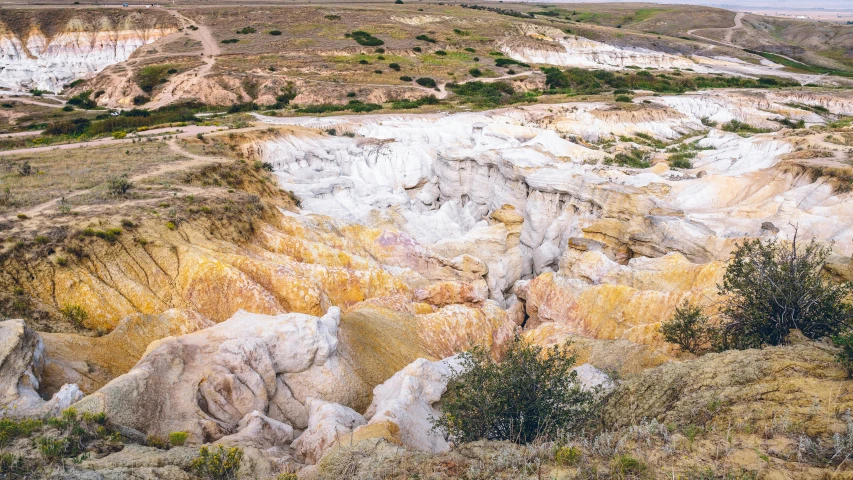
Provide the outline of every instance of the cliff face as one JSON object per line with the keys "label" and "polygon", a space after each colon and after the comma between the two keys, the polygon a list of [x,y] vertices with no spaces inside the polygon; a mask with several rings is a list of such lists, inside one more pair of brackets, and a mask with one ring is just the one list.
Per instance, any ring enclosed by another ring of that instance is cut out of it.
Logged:
{"label": "cliff face", "polygon": [[28,16],[18,12],[12,12],[0,20],[0,87],[16,90],[38,89],[59,92],[64,86],[77,79],[90,78],[108,66],[127,60],[135,50],[177,30],[176,23],[166,12],[154,11],[137,12],[117,11],[77,11],[71,16],[65,12],[57,13],[60,19],[44,20],[45,12],[35,12]]}

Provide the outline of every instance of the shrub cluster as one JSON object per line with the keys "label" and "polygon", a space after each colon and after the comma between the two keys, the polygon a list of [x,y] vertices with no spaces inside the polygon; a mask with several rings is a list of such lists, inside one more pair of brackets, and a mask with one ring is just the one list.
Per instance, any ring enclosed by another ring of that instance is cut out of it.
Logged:
{"label": "shrub cluster", "polygon": [[584,95],[597,94],[607,90],[648,90],[660,93],[680,93],[711,88],[761,88],[795,86],[794,82],[766,77],[762,77],[757,80],[746,78],[709,75],[697,75],[690,77],[675,77],[663,74],[655,75],[647,71],[629,72],[622,73],[602,70],[589,70],[577,68],[571,68],[564,71],[554,67],[542,67],[542,71],[546,76],[546,87],[557,92]]}
{"label": "shrub cluster", "polygon": [[853,365],[853,337],[849,331],[853,320],[853,306],[850,302],[853,286],[850,282],[834,283],[820,273],[831,251],[830,247],[820,245],[814,240],[801,246],[796,232],[791,242],[754,239],[744,241],[735,250],[718,291],[722,299],[719,321],[711,323],[698,307],[684,304],[677,309],[675,315],[661,326],[661,332],[667,341],[678,344],[683,350],[696,353],[708,350],[721,351],[731,349],[759,348],[783,344],[792,330],[796,329],[809,339],[833,337],[842,350],[840,358],[845,366]]}
{"label": "shrub cluster", "polygon": [[506,440],[522,444],[544,439],[554,439],[563,433],[583,428],[593,416],[595,393],[582,388],[576,373],[572,371],[576,358],[565,344],[547,349],[525,342],[517,336],[507,350],[501,363],[495,362],[485,349],[476,347],[461,355],[461,369],[451,375],[440,408],[441,416],[433,419],[434,427],[445,435],[447,439],[456,444],[483,439],[492,440]]}
{"label": "shrub cluster", "polygon": [[346,38],[351,38],[361,45],[366,46],[379,46],[384,44],[384,41],[373,36],[369,33],[364,31],[354,31],[350,33],[345,34]]}

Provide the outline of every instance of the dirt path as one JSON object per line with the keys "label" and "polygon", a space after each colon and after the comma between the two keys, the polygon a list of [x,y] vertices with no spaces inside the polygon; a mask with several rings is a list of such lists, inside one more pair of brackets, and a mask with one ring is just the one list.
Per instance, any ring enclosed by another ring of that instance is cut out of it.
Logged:
{"label": "dirt path", "polygon": [[[135,175],[127,179],[131,182],[138,182],[164,174],[181,171],[204,165],[216,163],[223,163],[230,160],[223,157],[209,157],[192,153],[182,148],[174,137],[167,142],[170,150],[189,159],[170,163],[165,163],[150,171]],[[12,221],[18,214],[22,213],[28,217],[33,218],[48,212],[57,210],[62,199],[68,199],[91,193],[93,189],[85,189],[73,192],[60,198],[53,199],[19,212],[0,217],[0,221]],[[195,187],[175,186],[190,193],[199,193],[199,189]],[[85,206],[76,208],[81,211],[85,210]]]}
{"label": "dirt path", "polygon": [[[187,89],[200,82],[212,69],[215,64],[215,57],[221,53],[219,46],[208,27],[196,23],[174,10],[169,10],[170,14],[177,18],[189,36],[202,44],[201,55],[204,63],[200,66],[189,70],[171,78],[163,89],[146,105],[147,109],[152,110],[162,107],[179,99],[181,95],[176,91]],[[194,25],[197,29],[189,29],[189,25]]]}
{"label": "dirt path", "polygon": [[15,102],[35,105],[54,108],[61,108],[65,105],[65,101],[57,98],[50,98],[54,100],[61,103],[51,103],[43,102],[35,100],[30,97],[25,97],[17,96],[13,97],[5,96],[1,96],[0,100],[10,102]]}
{"label": "dirt path", "polygon": [[[688,29],[687,34],[713,43],[720,44],[740,49],[742,49],[742,47],[732,43],[732,38],[734,31],[743,28],[742,18],[746,15],[742,12],[738,12],[735,16],[734,21],[734,26],[723,28],[705,28],[689,30]],[[725,31],[724,40],[717,40],[702,36],[694,33],[699,30],[721,30]]]}
{"label": "dirt path", "polygon": [[[38,147],[0,151],[0,156],[37,153],[55,150],[61,150],[128,143],[132,143],[134,140],[165,135],[174,135],[174,138],[183,138],[195,135],[199,133],[210,133],[221,129],[223,127],[190,125],[183,127],[169,127],[139,132],[145,136],[139,135],[122,139],[104,138],[87,142],[80,142]],[[181,129],[181,133],[176,131]]]}

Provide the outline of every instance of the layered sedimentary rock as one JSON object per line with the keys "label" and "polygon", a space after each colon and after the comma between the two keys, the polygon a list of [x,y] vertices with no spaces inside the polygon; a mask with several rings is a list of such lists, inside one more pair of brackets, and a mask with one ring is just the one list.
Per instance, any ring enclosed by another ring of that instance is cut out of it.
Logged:
{"label": "layered sedimentary rock", "polygon": [[37,89],[58,92],[74,80],[92,77],[108,66],[127,60],[134,51],[176,30],[175,22],[169,17],[149,12],[117,15],[108,11],[99,16],[83,12],[77,16],[67,17],[61,13],[56,14],[67,23],[47,27],[40,24],[39,18],[21,19],[19,12],[12,13],[5,21],[0,21],[0,87],[17,90]]}
{"label": "layered sedimentary rock", "polygon": [[673,68],[689,68],[696,65],[689,58],[637,47],[633,48],[623,48],[570,34],[566,34],[556,29],[539,28],[526,33],[530,38],[537,40],[539,44],[528,45],[524,43],[519,44],[510,40],[504,41],[500,51],[521,62],[582,68],[619,69],[630,66],[664,69]]}

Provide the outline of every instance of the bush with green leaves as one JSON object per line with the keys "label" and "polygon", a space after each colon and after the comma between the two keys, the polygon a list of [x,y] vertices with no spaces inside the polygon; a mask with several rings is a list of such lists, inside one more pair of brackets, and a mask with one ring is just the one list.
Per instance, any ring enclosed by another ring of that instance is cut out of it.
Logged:
{"label": "bush with green leaves", "polygon": [[379,46],[384,44],[384,41],[378,38],[374,37],[369,33],[365,31],[354,31],[345,35],[346,36],[353,39],[359,44],[365,46]]}
{"label": "bush with green leaves", "polygon": [[582,388],[576,373],[572,371],[576,358],[567,345],[546,348],[528,343],[517,336],[508,348],[500,362],[496,362],[484,348],[476,347],[462,354],[460,369],[451,374],[440,408],[441,416],[432,419],[435,428],[454,444],[459,444],[482,439],[491,440],[507,440],[524,445],[538,439],[554,439],[562,434],[582,428],[594,417],[595,393]]}
{"label": "bush with green leaves", "polygon": [[415,82],[419,85],[429,88],[436,88],[437,84],[434,79],[427,77],[421,77],[415,80]]}
{"label": "bush with green leaves", "polygon": [[759,239],[747,240],[737,247],[728,266],[722,283],[717,287],[724,302],[721,310],[722,320],[714,336],[715,348],[719,350],[755,348],[782,344],[792,329],[799,329],[807,338],[814,339],[840,334],[850,326],[853,314],[850,302],[853,286],[850,282],[834,283],[821,273],[832,248],[818,244],[814,239],[804,245],[799,242],[796,230],[791,243],[775,240],[763,241]]}
{"label": "bush with green leaves", "polygon": [[839,351],[836,355],[836,360],[847,372],[848,378],[853,378],[853,331],[848,330],[841,334],[833,336],[832,339],[836,347],[839,347]]}
{"label": "bush with green leaves", "polygon": [[604,162],[605,165],[616,165],[635,168],[650,168],[650,163],[646,156],[645,152],[636,148],[632,148],[631,150],[623,152],[617,153],[614,157],[606,159]]}
{"label": "bush with green leaves", "polygon": [[700,353],[707,348],[711,338],[711,328],[708,317],[704,315],[701,308],[690,304],[686,299],[676,310],[670,320],[662,323],[660,331],[665,341],[676,344],[684,351],[696,354]]}
{"label": "bush with green leaves", "polygon": [[172,446],[183,446],[188,438],[188,432],[178,431],[174,432],[171,432],[168,437],[169,444]]}
{"label": "bush with green leaves", "polygon": [[214,447],[202,446],[199,451],[199,455],[191,462],[191,468],[194,474],[199,477],[206,480],[235,480],[239,471],[243,455],[243,450],[237,447],[227,448],[220,445]]}
{"label": "bush with green leaves", "polygon": [[133,186],[132,182],[130,182],[125,176],[109,179],[107,186],[110,194],[116,196],[121,196],[126,194]]}

